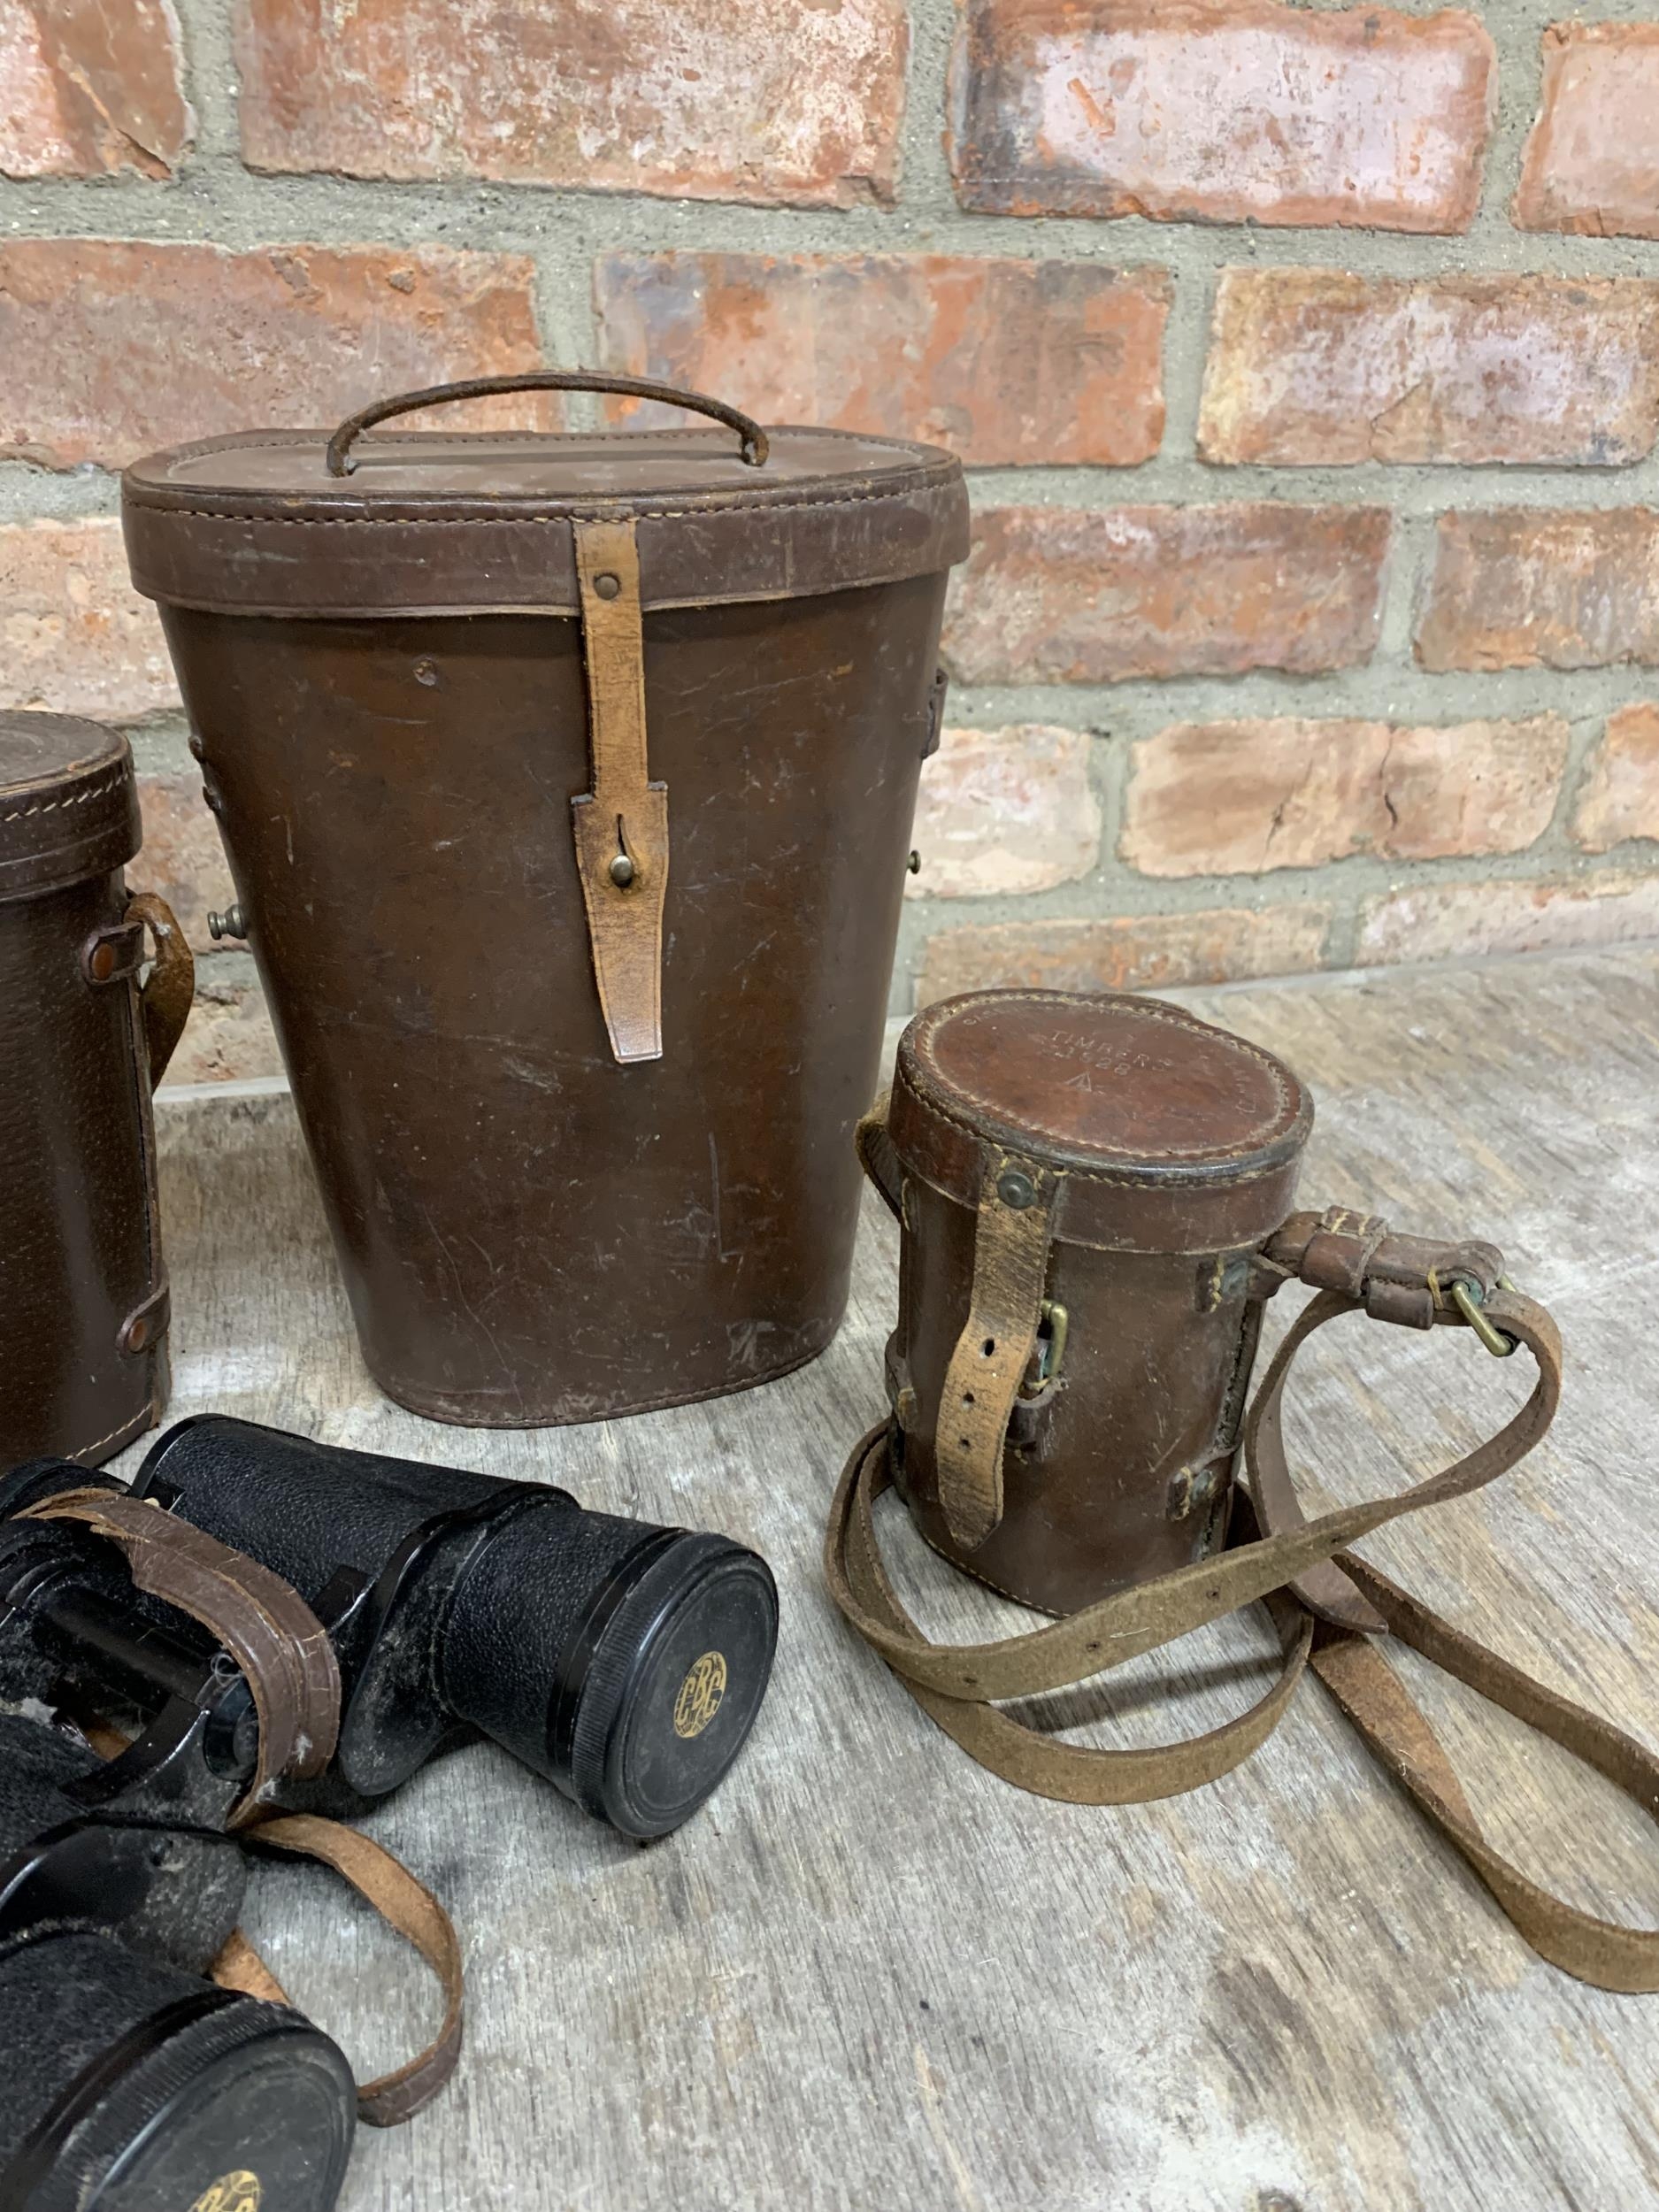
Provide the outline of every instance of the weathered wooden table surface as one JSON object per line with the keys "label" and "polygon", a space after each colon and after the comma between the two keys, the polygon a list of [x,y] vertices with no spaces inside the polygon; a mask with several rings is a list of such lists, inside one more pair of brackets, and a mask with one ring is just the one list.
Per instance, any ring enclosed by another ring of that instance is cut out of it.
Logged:
{"label": "weathered wooden table surface", "polygon": [[[604,1509],[727,1529],[769,1556],[782,1588],[783,1637],[771,1695],[748,1753],[711,1805],[674,1838],[641,1850],[588,1820],[492,1747],[472,1747],[429,1770],[369,1824],[446,1897],[464,1936],[472,1986],[468,2049],[452,2089],[409,2128],[361,2136],[343,2203],[362,2212],[625,2212],[903,2207],[906,2212],[1617,2212],[1659,2198],[1659,2000],[1600,1994],[1542,1965],[1367,1755],[1311,1677],[1280,1732],[1245,1770],[1193,1796],[1128,1810],[1077,1809],[1022,1796],[979,1770],[924,1718],[831,1609],[818,1568],[825,1507],[845,1452],[880,1410],[880,1350],[895,1297],[895,1232],[869,1202],[850,1317],[829,1355],[784,1383],[713,1404],[589,1428],[518,1435],[436,1428],[383,1402],[362,1369],[288,1101],[274,1098],[164,1105],[165,1201],[175,1293],[176,1413],[216,1407],[350,1444],[562,1482]],[[1659,1741],[1659,952],[1630,951],[1185,994],[1187,1002],[1279,1051],[1313,1085],[1320,1111],[1303,1194],[1499,1240],[1518,1281],[1555,1308],[1569,1345],[1568,1395],[1548,1445],[1506,1483],[1372,1540],[1370,1555],[1443,1611],[1554,1683]],[[1464,1332],[1419,1335],[1352,1324],[1312,1351],[1291,1427],[1312,1497],[1332,1502],[1389,1487],[1470,1441],[1520,1395],[1524,1360],[1493,1362]],[[1409,1660],[1404,1671],[1446,1733],[1494,1839],[1581,1904],[1659,1919],[1659,1839],[1606,1786]],[[317,1870],[259,1872],[252,1932],[295,1994],[365,2068],[394,2060],[434,2023],[434,1995],[412,1959]],[[1263,1683],[1268,1632],[1240,1620],[1064,1707],[1092,1740],[1154,1742],[1236,1711]],[[979,1632],[1016,1617],[921,1553],[890,1501],[883,1526],[933,1631]]]}

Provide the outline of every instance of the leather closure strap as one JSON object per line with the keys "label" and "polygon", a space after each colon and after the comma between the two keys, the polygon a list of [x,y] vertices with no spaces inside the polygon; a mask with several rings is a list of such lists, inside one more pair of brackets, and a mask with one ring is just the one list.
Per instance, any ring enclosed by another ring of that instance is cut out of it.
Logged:
{"label": "leather closure strap", "polygon": [[234,1657],[248,1682],[260,1724],[255,1773],[229,1824],[240,1827],[258,1817],[265,1792],[280,1777],[308,1779],[324,1771],[337,1740],[342,1686],[335,1655],[324,1628],[292,1586],[266,1569],[149,1502],[96,1487],[59,1493],[24,1510],[18,1518],[78,1523],[115,1544],[124,1555],[134,1587],[174,1606],[207,1628]]}
{"label": "leather closure strap", "polygon": [[145,939],[142,926],[134,919],[124,919],[121,923],[107,925],[93,932],[82,946],[81,959],[82,974],[88,984],[98,988],[135,976],[145,956]]}
{"label": "leather closure strap", "polygon": [[956,1541],[968,1548],[982,1543],[1002,1519],[1002,1461],[1006,1433],[1016,1397],[1036,1347],[1056,1211],[1064,1178],[1011,1155],[988,1154],[983,1165],[975,1217],[974,1262],[969,1314],[946,1371],[939,1409],[935,1441],[938,1495],[948,1528]]}
{"label": "leather closure strap", "polygon": [[640,564],[634,522],[573,520],[588,692],[592,791],[572,800],[574,836],[596,985],[614,1057],[622,1064],[661,1058],[663,920],[669,851],[666,786],[649,778],[642,647]]}
{"label": "leather closure strap", "polygon": [[1471,1239],[1452,1243],[1394,1232],[1382,1218],[1333,1206],[1320,1213],[1303,1211],[1292,1214],[1265,1245],[1258,1265],[1282,1279],[1292,1276],[1315,1288],[1337,1290],[1363,1303],[1372,1318],[1425,1330],[1451,1317],[1449,1288],[1460,1281],[1480,1291],[1483,1299],[1499,1287],[1504,1263],[1502,1253],[1489,1242]]}
{"label": "leather closure strap", "polygon": [[195,974],[193,956],[183,933],[165,901],[152,894],[137,894],[128,900],[123,926],[142,925],[149,930],[155,949],[154,962],[139,995],[150,1088],[157,1087],[175,1048],[193,1004]]}

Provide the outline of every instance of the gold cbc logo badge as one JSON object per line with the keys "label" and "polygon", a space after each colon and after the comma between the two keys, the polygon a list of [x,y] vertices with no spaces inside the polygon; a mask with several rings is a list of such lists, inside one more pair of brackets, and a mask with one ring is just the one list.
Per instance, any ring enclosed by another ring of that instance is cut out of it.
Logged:
{"label": "gold cbc logo badge", "polygon": [[673,1724],[676,1734],[683,1739],[695,1738],[710,1724],[722,1703],[727,1683],[727,1666],[722,1653],[709,1650],[695,1660],[685,1676],[678,1693],[673,1713]]}
{"label": "gold cbc logo badge", "polygon": [[263,2193],[257,2174],[247,2170],[239,2170],[224,2176],[209,2186],[190,2208],[190,2212],[260,2212]]}

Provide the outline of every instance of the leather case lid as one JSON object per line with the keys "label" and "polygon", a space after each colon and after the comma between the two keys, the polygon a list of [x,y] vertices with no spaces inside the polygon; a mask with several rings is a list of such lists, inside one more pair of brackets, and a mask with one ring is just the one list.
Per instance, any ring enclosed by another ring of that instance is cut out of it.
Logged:
{"label": "leather case lid", "polygon": [[0,900],[35,893],[124,866],[140,849],[140,824],[129,747],[120,734],[81,718],[35,712],[0,712]]}
{"label": "leather case lid", "polygon": [[833,431],[787,428],[773,431],[765,465],[747,465],[726,429],[598,434],[372,433],[355,444],[349,477],[328,475],[323,431],[253,433],[196,443],[136,463],[123,476],[123,516],[134,584],[145,595],[196,608],[291,615],[366,615],[528,610],[573,614],[580,610],[572,518],[635,520],[647,609],[810,595],[940,572],[966,557],[968,504],[960,464],[941,449]]}
{"label": "leather case lid", "polygon": [[1056,1227],[1066,1240],[1113,1248],[1213,1251],[1255,1243],[1278,1226],[1291,1205],[1299,1159],[1312,1123],[1312,1103],[1294,1075],[1267,1051],[1162,1001],[1129,995],[1013,990],[975,993],[940,1002],[912,1021],[901,1041],[888,1127],[904,1167],[968,1205],[976,1203],[987,1153],[1064,1171],[1067,1186]]}

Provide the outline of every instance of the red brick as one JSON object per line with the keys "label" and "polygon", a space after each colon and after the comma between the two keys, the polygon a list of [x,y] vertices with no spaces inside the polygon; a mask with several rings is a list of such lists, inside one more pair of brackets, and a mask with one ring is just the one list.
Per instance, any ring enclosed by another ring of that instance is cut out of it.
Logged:
{"label": "red brick", "polygon": [[[299,246],[234,252],[207,245],[32,238],[0,242],[0,458],[18,456],[59,469],[90,460],[114,466],[171,442],[250,427],[329,425],[372,399],[464,375],[526,371],[542,365],[534,312],[532,265],[521,257]],[[444,411],[443,421],[525,425],[557,420],[543,396]]]}
{"label": "red brick", "polygon": [[129,169],[157,180],[172,173],[190,141],[195,122],[184,96],[179,24],[170,0],[0,0],[0,175],[19,178],[103,175]]}
{"label": "red brick", "polygon": [[1659,511],[1630,508],[1573,512],[1524,509],[1448,513],[1440,520],[1437,551],[1428,603],[1417,639],[1417,656],[1425,667],[1437,671],[1538,666],[1567,669],[1624,664],[1659,664]]}
{"label": "red brick", "polygon": [[1649,281],[1526,276],[1368,280],[1337,270],[1227,270],[1219,288],[1198,432],[1200,457],[1213,463],[1305,465],[1363,463],[1565,463],[1598,465],[1640,461],[1652,449],[1659,425],[1659,285]]}
{"label": "red brick", "polygon": [[1628,839],[1659,840],[1659,704],[1643,701],[1622,708],[1609,717],[1601,741],[1591,757],[1574,815],[1571,833],[1578,844],[1589,850],[1601,852]]}
{"label": "red brick", "polygon": [[0,709],[40,708],[119,722],[180,706],[169,658],[155,609],[131,590],[119,522],[103,518],[79,522],[42,521],[0,526]]}
{"label": "red brick", "polygon": [[1549,826],[1564,770],[1570,730],[1561,716],[1544,715],[1528,720],[1405,727],[1373,721],[1279,718],[1173,725],[1134,746],[1120,851],[1141,872],[1155,876],[1244,873],[1317,864],[1367,851],[1400,859],[1513,852],[1531,845]]}
{"label": "red brick", "polygon": [[1555,24],[1542,35],[1543,86],[1541,108],[1526,146],[1521,182],[1512,206],[1513,220],[1522,228],[1659,238],[1659,23]]}
{"label": "red brick", "polygon": [[137,780],[142,824],[143,850],[129,872],[133,883],[164,897],[197,956],[240,947],[216,944],[208,930],[206,916],[212,909],[225,910],[236,896],[216,823],[203,798],[201,776],[194,772],[140,774]]}
{"label": "red brick", "polygon": [[195,1004],[164,1079],[165,1089],[202,1083],[222,1083],[279,1078],[285,1072],[262,990],[256,982],[223,980],[215,965],[199,972]]}
{"label": "red brick", "polygon": [[1099,859],[1102,815],[1088,772],[1093,741],[1086,732],[1025,724],[995,730],[946,729],[939,750],[923,768],[913,837],[922,866],[907,885],[908,895],[926,898],[1027,893],[1048,889],[1091,872]]}
{"label": "red brick", "polygon": [[970,560],[953,580],[944,649],[953,672],[967,682],[1110,682],[1132,678],[1237,673],[1262,666],[1309,673],[1365,662],[1377,641],[1391,522],[1386,510],[1240,503],[1226,505],[1087,511],[1039,507],[992,508],[978,516]]}
{"label": "red brick", "polygon": [[1024,216],[1055,214],[1302,225],[1352,224],[1437,234],[1467,229],[1477,208],[1496,73],[1492,42],[1474,14],[1449,11],[1425,18],[1374,7],[1305,9],[1252,0],[966,0],[953,63],[950,151],[959,199],[971,210]]}
{"label": "red brick", "polygon": [[1087,990],[1156,989],[1306,971],[1320,965],[1329,913],[1323,907],[1301,902],[1255,910],[1213,910],[1186,913],[953,926],[935,932],[924,949],[916,994],[918,1007],[964,990],[1002,986]]}
{"label": "red brick", "polygon": [[[1163,270],[1116,271],[1083,263],[932,256],[780,257],[745,253],[608,255],[596,265],[595,288],[606,366],[621,373],[657,378],[725,396],[765,421],[808,423],[937,442],[979,464],[1139,464],[1157,451],[1164,423],[1160,355],[1171,287]],[[672,411],[618,401],[611,419],[676,419]]]}
{"label": "red brick", "polygon": [[1641,941],[1659,936],[1659,876],[1609,875],[1553,880],[1422,886],[1397,892],[1372,905],[1364,918],[1356,960],[1360,964],[1432,960],[1468,955],[1509,954]]}
{"label": "red brick", "polygon": [[777,204],[842,205],[891,201],[896,182],[908,42],[905,0],[238,0],[236,28],[243,157],[257,171],[332,171],[373,179],[487,178],[518,183]]}

